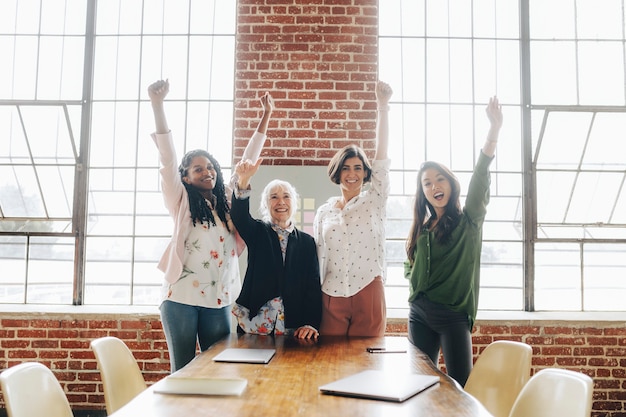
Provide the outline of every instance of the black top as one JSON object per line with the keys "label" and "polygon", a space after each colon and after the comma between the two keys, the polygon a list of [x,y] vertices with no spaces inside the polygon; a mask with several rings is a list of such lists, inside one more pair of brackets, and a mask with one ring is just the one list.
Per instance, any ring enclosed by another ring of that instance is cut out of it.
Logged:
{"label": "black top", "polygon": [[282,296],[285,313],[285,328],[295,329],[308,324],[318,330],[321,320],[321,288],[316,244],[312,236],[295,228],[289,235],[284,263],[277,232],[273,230],[272,225],[264,221],[253,219],[249,212],[249,198],[238,199],[234,195],[232,199],[231,216],[234,225],[248,247],[248,263],[241,292],[236,302],[249,309],[251,316],[256,315],[259,309],[268,301],[278,296]]}

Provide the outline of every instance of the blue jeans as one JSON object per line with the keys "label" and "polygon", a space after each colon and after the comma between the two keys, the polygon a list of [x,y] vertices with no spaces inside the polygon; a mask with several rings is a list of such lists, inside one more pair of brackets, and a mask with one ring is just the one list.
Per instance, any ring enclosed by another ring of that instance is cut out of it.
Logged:
{"label": "blue jeans", "polygon": [[435,303],[420,295],[410,305],[408,328],[409,341],[429,356],[433,363],[437,366],[439,358],[439,350],[442,349],[447,372],[449,376],[456,380],[463,387],[473,366],[471,331],[469,324],[469,320],[466,314],[453,311],[441,304]]}
{"label": "blue jeans", "polygon": [[206,350],[214,343],[230,333],[230,306],[219,308],[208,308],[189,305],[166,300],[160,306],[161,319],[168,347],[172,372],[179,370],[193,359],[196,354],[196,345],[199,344],[201,352]]}

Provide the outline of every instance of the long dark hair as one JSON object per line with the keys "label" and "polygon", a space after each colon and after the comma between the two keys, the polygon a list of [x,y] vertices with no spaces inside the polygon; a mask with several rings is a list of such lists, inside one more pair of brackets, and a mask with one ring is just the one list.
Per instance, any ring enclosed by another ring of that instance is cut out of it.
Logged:
{"label": "long dark hair", "polygon": [[462,212],[460,201],[460,184],[456,176],[446,167],[438,162],[428,161],[422,164],[417,176],[417,188],[415,197],[413,221],[411,227],[406,246],[407,257],[412,265],[414,261],[417,241],[425,226],[427,221],[433,220],[437,218],[436,212],[425,196],[421,179],[425,171],[429,169],[434,169],[449,180],[451,191],[451,195],[442,218],[438,220],[435,230],[435,239],[439,242],[444,244],[449,241],[453,230],[458,225]]}
{"label": "long dark hair", "polygon": [[186,183],[183,179],[188,173],[189,168],[193,158],[200,156],[208,158],[216,172],[216,180],[213,194],[216,198],[215,203],[215,208],[220,219],[230,232],[227,219],[227,214],[229,210],[223,177],[219,163],[211,154],[204,150],[197,149],[188,152],[184,155],[178,168],[182,182],[186,189],[188,194],[191,216],[194,227],[197,222],[202,222],[206,221],[211,225],[216,225],[212,211],[205,199],[196,187]]}

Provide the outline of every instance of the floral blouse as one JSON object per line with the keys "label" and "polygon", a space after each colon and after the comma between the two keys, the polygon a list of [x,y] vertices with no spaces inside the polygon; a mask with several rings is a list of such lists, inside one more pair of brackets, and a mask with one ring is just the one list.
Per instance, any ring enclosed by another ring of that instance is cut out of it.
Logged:
{"label": "floral blouse", "polygon": [[164,287],[164,299],[185,304],[213,308],[220,308],[232,304],[239,294],[241,288],[240,283],[238,258],[236,254],[236,241],[233,233],[229,232],[221,222],[216,212],[213,213],[217,225],[209,227],[208,223],[204,222],[193,227],[185,243],[185,252],[183,270],[179,279],[174,284],[166,283]]}
{"label": "floral blouse", "polygon": [[256,316],[250,317],[250,313],[247,308],[235,303],[231,312],[236,316],[239,326],[245,333],[267,335],[269,334],[282,335],[293,332],[285,330],[285,322],[284,309],[282,297],[276,297],[263,305],[259,310]]}

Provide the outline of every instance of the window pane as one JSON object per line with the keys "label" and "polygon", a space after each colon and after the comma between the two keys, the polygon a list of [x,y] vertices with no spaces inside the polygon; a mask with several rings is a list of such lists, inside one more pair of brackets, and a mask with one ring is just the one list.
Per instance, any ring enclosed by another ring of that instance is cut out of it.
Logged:
{"label": "window pane", "polygon": [[582,307],[582,290],[580,274],[580,253],[579,246],[575,244],[560,244],[538,243],[535,246],[535,306],[538,311],[546,310],[555,311],[580,311]]}
{"label": "window pane", "polygon": [[74,265],[74,238],[42,237],[32,237],[30,241],[28,269],[27,303],[72,304],[72,288]]}
{"label": "window pane", "polygon": [[624,105],[626,102],[624,94],[624,42],[591,42],[579,41],[578,46],[580,104]]}
{"label": "window pane", "polygon": [[[211,102],[209,103],[190,103],[188,109],[188,120],[186,143],[186,151],[194,149],[203,149],[207,150],[215,157],[222,167],[227,167],[231,165],[232,151],[232,122],[233,118],[232,107],[232,103],[228,102]],[[182,159],[182,153],[178,156]]]}
{"label": "window pane", "polygon": [[117,37],[96,37],[96,49],[94,69],[94,91],[93,95],[95,100],[114,99],[135,99],[139,90],[139,73],[135,71],[130,71],[129,68],[138,68],[140,60],[140,38],[135,36]]}
{"label": "window pane", "polygon": [[450,75],[449,79],[450,89],[450,95],[449,100],[453,102],[471,102],[473,95],[472,83],[473,71],[469,69],[472,68],[472,58],[473,46],[471,40],[451,40],[449,44],[450,60]]}
{"label": "window pane", "polygon": [[617,194],[620,190],[620,185],[623,180],[623,174],[601,173],[589,173],[581,172],[576,180],[570,206],[567,211],[566,222],[575,223],[608,223],[612,209],[617,198]]}
{"label": "window pane", "polygon": [[[0,303],[23,303],[25,300],[25,280],[27,268],[27,262],[26,258],[27,248],[27,238],[23,236],[14,236],[2,235],[0,238],[0,268],[3,272],[0,275]],[[9,228],[5,229],[7,225],[6,222],[0,222],[0,230],[12,230]]]}
{"label": "window pane", "polygon": [[38,33],[40,18],[40,7],[41,3],[40,0],[21,0],[16,4],[15,13],[15,21],[12,21],[8,27],[15,27],[15,33]]}
{"label": "window pane", "polygon": [[48,100],[54,100],[62,98],[69,100],[80,100],[82,92],[82,77],[84,56],[84,45],[83,38],[73,38],[51,37],[45,36],[40,39],[41,44],[39,60],[38,83],[37,95],[39,99]]}
{"label": "window pane", "polygon": [[379,4],[379,32],[380,36],[398,36],[400,35],[408,37],[413,36],[423,36],[425,32],[425,4],[424,0],[387,0],[383,3]]}
{"label": "window pane", "polygon": [[417,102],[422,102],[425,98],[425,43],[423,39],[399,38],[380,38],[379,59],[381,63],[380,70],[380,79],[387,80],[394,80],[398,86],[394,90],[392,101]]}
{"label": "window pane", "polygon": [[132,279],[132,267],[131,258],[133,251],[133,242],[132,238],[112,237],[108,238],[90,237],[87,241],[87,256],[85,282],[85,304],[131,304],[130,298]]}
{"label": "window pane", "polygon": [[74,188],[74,178],[75,172],[74,167],[45,166],[37,167],[37,171],[47,211],[49,217],[63,217],[72,218]]}
{"label": "window pane", "polygon": [[81,0],[47,0],[41,3],[41,32],[48,34],[83,35],[85,32],[85,21],[87,1]]}
{"label": "window pane", "polygon": [[576,28],[578,37],[582,39],[588,38],[605,39],[623,39],[624,34],[623,9],[624,3],[620,0],[603,0],[601,3],[593,0],[576,0],[576,9],[577,23]]}
{"label": "window pane", "polygon": [[[545,133],[541,141],[536,163],[538,169],[575,169],[579,166],[581,157],[585,146],[592,115],[591,113],[571,112],[549,112],[545,127]],[[567,147],[570,152],[563,152],[563,138],[567,138]]]}
{"label": "window pane", "polygon": [[96,32],[98,35],[109,34],[139,34],[141,31],[142,19],[141,15],[143,2],[142,0],[107,0],[107,1],[97,1],[96,26]]}
{"label": "window pane", "polygon": [[9,59],[12,59],[13,72],[12,85],[12,93],[10,98],[17,99],[34,99],[37,86],[37,60],[38,48],[37,37],[33,36],[16,36],[13,53]]}
{"label": "window pane", "polygon": [[626,255],[626,244],[604,245],[598,245],[590,244],[585,246],[584,253],[584,311],[623,311],[626,297]]}
{"label": "window pane", "polygon": [[426,57],[427,87],[427,100],[434,102],[446,102],[450,101],[449,78],[450,80],[450,55],[449,44],[448,40],[430,39],[426,43]]}
{"label": "window pane", "polygon": [[231,34],[235,33],[236,17],[236,0],[191,0],[190,25],[190,33],[199,34],[206,34],[210,33],[221,34]]}
{"label": "window pane", "polygon": [[2,178],[2,192],[0,195],[0,202],[3,211],[3,215],[7,217],[46,217],[46,214],[36,174],[33,167],[27,166],[0,166],[0,178]]}
{"label": "window pane", "polygon": [[626,132],[626,112],[622,113],[596,113],[592,128],[589,136],[589,143],[585,151],[582,163],[582,169],[619,170],[626,171],[626,159],[621,152],[612,152],[611,149],[616,149],[615,144],[620,143],[623,139],[623,133]]}
{"label": "window pane", "polygon": [[530,25],[530,34],[532,39],[571,39],[575,38],[576,22],[575,18],[576,14],[575,10],[576,2],[571,0],[552,0],[548,1],[542,0],[529,0],[530,17],[529,21]]}
{"label": "window pane", "polygon": [[565,215],[573,190],[575,178],[575,173],[567,172],[537,172],[537,215],[539,223],[560,223],[565,221]]}
{"label": "window pane", "polygon": [[565,42],[543,41],[541,42],[531,42],[531,88],[532,101],[537,104],[578,104],[578,93],[575,68],[577,67],[575,46],[575,42]]}
{"label": "window pane", "polygon": [[233,82],[235,45],[233,37],[191,37],[190,42],[189,65],[189,83],[195,87],[189,90],[189,99],[232,99],[234,90]]}

